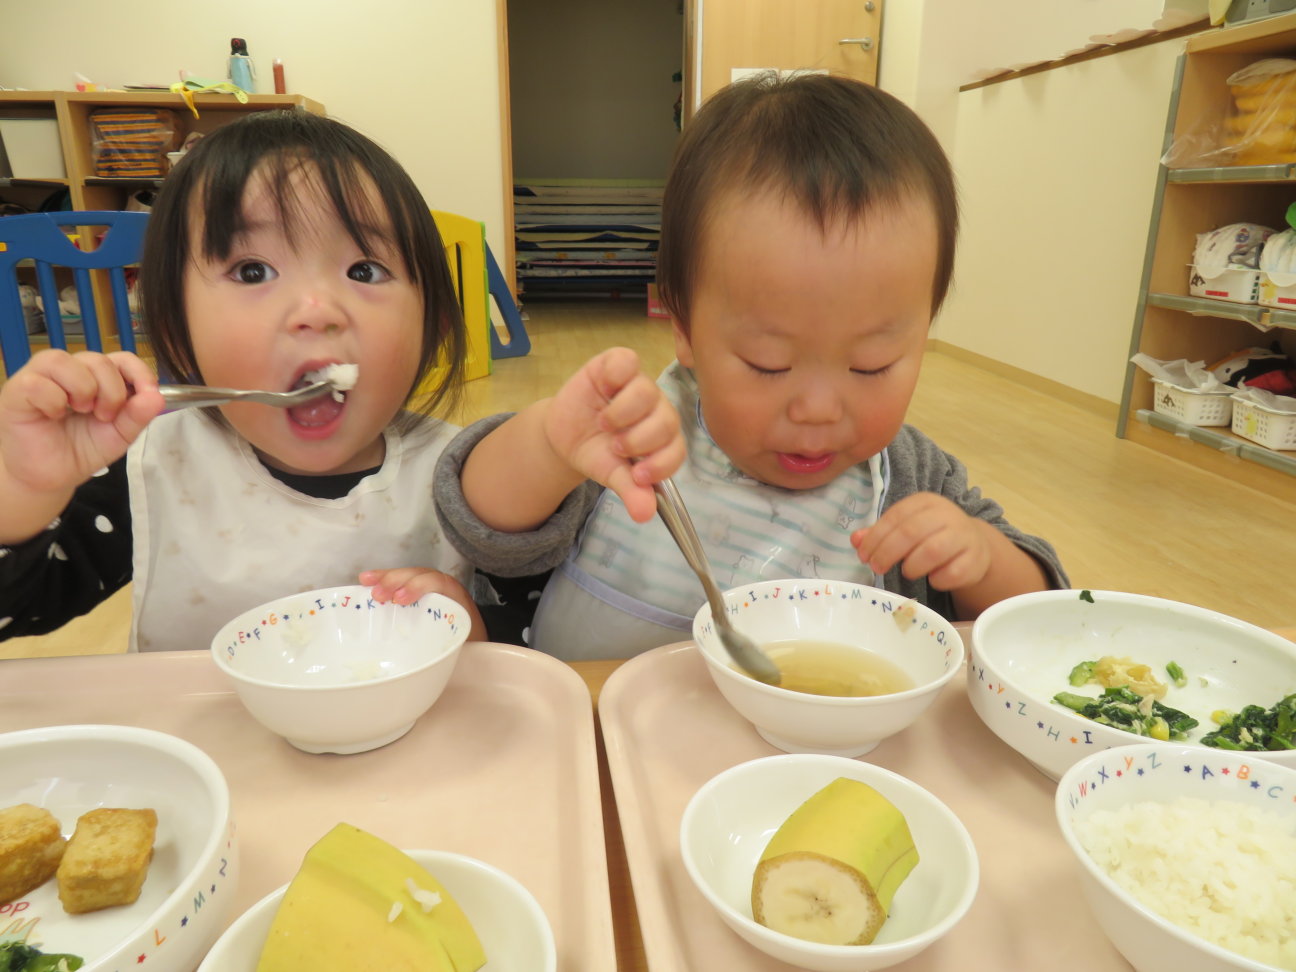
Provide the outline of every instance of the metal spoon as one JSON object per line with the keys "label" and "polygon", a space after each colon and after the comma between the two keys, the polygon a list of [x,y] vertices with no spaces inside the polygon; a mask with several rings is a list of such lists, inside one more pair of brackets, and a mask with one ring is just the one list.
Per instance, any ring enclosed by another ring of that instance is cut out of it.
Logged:
{"label": "metal spoon", "polygon": [[216,406],[234,401],[249,401],[284,408],[294,407],[333,391],[333,384],[326,380],[316,382],[302,388],[288,392],[275,392],[174,384],[160,385],[159,390],[167,404],[167,412],[188,408]]}
{"label": "metal spoon", "polygon": [[768,656],[749,638],[736,630],[731,623],[721,592],[711,570],[705,553],[678,489],[669,477],[653,486],[656,495],[658,512],[688,563],[700,580],[708,599],[719,639],[735,662],[750,676],[760,681],[776,686],[781,683],[781,673]]}

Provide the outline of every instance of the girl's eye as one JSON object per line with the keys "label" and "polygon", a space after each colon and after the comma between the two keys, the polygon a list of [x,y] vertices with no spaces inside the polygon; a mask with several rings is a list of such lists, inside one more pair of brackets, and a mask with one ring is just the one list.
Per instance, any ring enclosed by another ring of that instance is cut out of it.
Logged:
{"label": "girl's eye", "polygon": [[380,265],[369,261],[365,261],[352,265],[347,272],[348,278],[354,281],[369,284],[383,282],[392,278],[391,274]]}
{"label": "girl's eye", "polygon": [[888,373],[894,365],[889,364],[881,368],[875,369],[865,369],[851,368],[852,373],[870,377],[880,377]]}
{"label": "girl's eye", "polygon": [[275,279],[278,275],[274,269],[265,263],[250,261],[238,265],[234,268],[233,276],[238,282],[246,284],[260,284]]}

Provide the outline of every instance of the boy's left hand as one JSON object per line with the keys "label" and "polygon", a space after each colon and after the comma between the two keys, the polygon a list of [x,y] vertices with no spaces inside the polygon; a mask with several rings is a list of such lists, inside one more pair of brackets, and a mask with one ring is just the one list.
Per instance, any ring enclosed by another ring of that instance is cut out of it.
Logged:
{"label": "boy's left hand", "polygon": [[985,531],[995,527],[967,515],[953,502],[937,494],[925,492],[908,496],[887,510],[873,526],[852,533],[851,541],[861,559],[878,575],[885,575],[896,563],[903,563],[902,575],[911,580],[926,576],[936,590],[953,591],[980,583],[990,570],[992,559],[991,539]]}
{"label": "boy's left hand", "polygon": [[427,593],[436,593],[444,595],[462,606],[471,619],[471,627],[467,641],[487,641],[488,637],[483,619],[468,591],[457,579],[440,571],[428,568],[398,568],[392,569],[364,571],[358,576],[361,585],[372,586],[372,598],[380,603],[391,601],[399,605],[409,605]]}

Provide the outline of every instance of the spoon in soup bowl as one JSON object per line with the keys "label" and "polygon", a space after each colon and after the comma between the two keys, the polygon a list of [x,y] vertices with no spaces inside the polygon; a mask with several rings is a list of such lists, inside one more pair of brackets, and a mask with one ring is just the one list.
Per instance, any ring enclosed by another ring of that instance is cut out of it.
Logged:
{"label": "spoon in soup bowl", "polygon": [[672,479],[667,478],[654,485],[658,512],[691,569],[697,574],[708,599],[719,639],[729,654],[744,672],[762,682],[777,686],[781,684],[782,677],[779,669],[758,645],[732,625],[720,590],[710,568],[708,559],[683,500]]}

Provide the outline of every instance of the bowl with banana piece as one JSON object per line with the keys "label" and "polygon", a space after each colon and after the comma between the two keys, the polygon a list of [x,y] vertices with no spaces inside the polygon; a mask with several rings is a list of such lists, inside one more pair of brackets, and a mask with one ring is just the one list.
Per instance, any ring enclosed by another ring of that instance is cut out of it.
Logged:
{"label": "bowl with banana piece", "polygon": [[952,811],[929,792],[897,774],[868,763],[833,756],[798,754],[760,759],[738,765],[713,778],[694,795],[683,816],[680,833],[681,856],[691,879],[725,924],[755,948],[783,962],[817,972],[863,972],[885,968],[915,956],[950,931],[970,909],[979,883],[979,863],[971,837]]}

